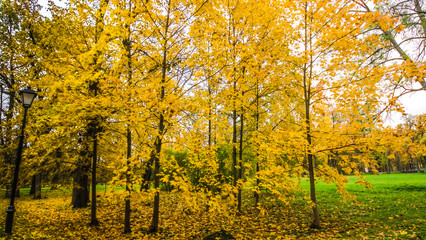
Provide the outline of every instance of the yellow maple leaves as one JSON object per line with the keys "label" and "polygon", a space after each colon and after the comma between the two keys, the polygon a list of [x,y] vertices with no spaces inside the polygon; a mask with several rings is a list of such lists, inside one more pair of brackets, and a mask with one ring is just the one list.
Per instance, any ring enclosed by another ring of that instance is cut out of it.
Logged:
{"label": "yellow maple leaves", "polygon": [[[362,174],[362,169],[376,169],[376,162],[374,148],[381,144],[380,152],[394,140],[387,139],[378,142],[374,135],[381,118],[376,116],[381,106],[380,79],[385,78],[398,82],[403,78],[424,79],[425,65],[407,60],[402,65],[381,67],[369,61],[370,57],[384,45],[376,34],[369,34],[370,27],[377,25],[386,32],[397,23],[380,13],[364,12],[353,1],[233,1],[229,0],[207,1],[102,1],[100,5],[91,1],[72,1],[70,7],[44,23],[51,33],[45,40],[53,51],[40,57],[46,72],[42,78],[33,82],[38,88],[46,90],[39,104],[43,111],[38,112],[36,129],[50,127],[46,133],[29,138],[32,144],[28,155],[48,159],[54,151],[48,148],[61,149],[70,162],[76,162],[75,150],[80,148],[84,130],[94,118],[102,119],[100,161],[107,181],[119,185],[126,184],[124,176],[130,172],[132,184],[142,183],[142,173],[151,166],[147,163],[155,157],[161,164],[158,175],[169,190],[188,192],[187,205],[199,210],[196,199],[209,202],[212,211],[221,211],[218,196],[212,189],[223,189],[222,195],[235,193],[239,190],[273,193],[270,201],[292,202],[293,193],[298,190],[297,178],[311,170],[310,174],[340,186],[338,191],[344,195],[345,178],[342,174]],[[126,139],[124,134],[128,128],[132,133],[130,148],[134,156],[126,158]],[[231,170],[243,170],[235,188],[231,186]],[[397,98],[390,96],[387,103],[397,106]],[[175,157],[181,153],[188,153],[183,160]],[[232,162],[238,155],[241,166]],[[387,157],[393,161],[398,158],[395,154]],[[400,24],[395,31],[403,31]],[[34,154],[43,149],[44,154]]]}

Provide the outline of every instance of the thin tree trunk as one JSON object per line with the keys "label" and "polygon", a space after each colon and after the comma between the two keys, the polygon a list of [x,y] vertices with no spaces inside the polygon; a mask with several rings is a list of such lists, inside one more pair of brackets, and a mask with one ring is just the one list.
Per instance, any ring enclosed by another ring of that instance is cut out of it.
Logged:
{"label": "thin tree trunk", "polygon": [[[8,95],[9,95],[8,102],[8,110],[5,114],[6,118],[5,124],[4,145],[5,148],[9,150],[5,151],[4,152],[4,160],[10,167],[10,171],[12,171],[12,167],[14,164],[13,155],[14,155],[12,151],[11,152],[10,147],[12,144],[12,129],[10,124],[9,123],[12,118],[13,118],[14,114],[15,98],[16,94],[14,90],[8,89],[9,90]],[[7,181],[6,184],[5,198],[11,198],[12,181]],[[11,74],[10,81],[12,87],[15,83],[14,76],[12,75]],[[19,191],[18,189],[15,196],[20,196]]]}
{"label": "thin tree trunk", "polygon": [[420,168],[419,159],[416,157],[414,158],[416,163],[416,167],[417,173],[420,173]]}
{"label": "thin tree trunk", "polygon": [[419,0],[413,0],[414,2],[415,8],[420,20],[420,25],[421,25],[423,29],[423,34],[425,38],[426,36],[426,25],[425,10],[421,9],[421,6]]}
{"label": "thin tree trunk", "polygon": [[[237,140],[237,118],[236,101],[236,97],[234,96],[233,108],[233,141],[232,156],[232,160],[233,182],[233,186],[236,187],[237,185],[238,176],[237,173],[237,146],[236,148]],[[236,81],[234,81],[233,86],[234,91],[234,95],[236,94]]]}
{"label": "thin tree trunk", "polygon": [[[127,193],[125,201],[125,205],[124,228],[124,233],[131,233],[130,213],[131,215],[131,195],[132,185],[130,177],[130,165],[132,142],[132,136],[130,126],[127,126],[127,146],[126,169],[126,191]],[[126,23],[125,24],[125,28],[127,31],[127,38],[123,39],[123,44],[126,49],[127,55],[127,72],[128,70],[127,79],[127,84],[129,88],[134,87],[132,86],[133,78],[132,71],[133,67],[132,60],[132,52],[131,29],[131,25]],[[129,9],[128,14],[130,20],[132,13],[132,0],[130,0],[128,4]],[[132,100],[130,95],[129,97],[129,102]]]}
{"label": "thin tree trunk", "polygon": [[[259,172],[260,170],[259,163],[257,160],[256,165],[256,176],[257,174],[256,182],[256,186],[257,188],[254,194],[255,198],[255,205],[258,206],[259,206],[260,194],[260,183]],[[257,157],[259,157],[259,154],[257,154]]]}
{"label": "thin tree trunk", "polygon": [[[239,172],[238,176],[241,181],[242,179],[242,175],[243,167],[242,163],[243,157],[243,137],[244,115],[243,113],[239,116],[241,117],[240,136],[240,140],[239,159]],[[241,212],[242,196],[242,184],[238,185],[238,212],[242,213]]]}
{"label": "thin tree trunk", "polygon": [[[312,56],[310,56],[309,71],[309,78],[308,76],[307,67],[307,63],[304,64],[303,71],[304,100],[305,104],[305,113],[306,135],[306,139],[308,144],[307,149],[308,170],[309,174],[310,186],[310,198],[311,196],[313,214],[314,218],[310,228],[320,228],[320,219],[319,214],[316,197],[315,183],[314,166],[314,157],[312,153],[312,145],[311,126],[310,115],[311,97],[312,71],[313,65],[312,60]],[[312,42],[310,35],[308,41],[308,28],[307,30],[308,22],[308,2],[305,5],[305,51],[308,51],[308,42],[309,44],[309,51],[312,47]]]}
{"label": "thin tree trunk", "polygon": [[[212,92],[210,79],[209,77],[207,82],[208,92],[208,105],[209,109],[208,116],[208,158],[211,159],[212,157],[212,112],[212,98],[211,100]],[[207,204],[209,203],[211,198],[209,193],[208,195],[207,193],[207,198],[208,203],[206,204],[206,212],[208,212],[210,208],[210,204]],[[212,190],[211,184],[210,184],[206,182],[207,186],[207,192],[208,192]]]}
{"label": "thin tree trunk", "polygon": [[97,147],[98,143],[96,131],[94,128],[93,139],[93,144],[92,173],[92,194],[91,213],[91,221],[90,225],[95,226],[99,225],[99,222],[97,218],[97,205],[96,192],[97,178],[96,174],[97,166]]}
{"label": "thin tree trunk", "polygon": [[398,172],[402,172],[402,168],[400,160],[400,158],[399,154],[396,154],[397,164],[397,168]]}
{"label": "thin tree trunk", "polygon": [[313,156],[311,152],[311,146],[312,142],[311,138],[310,119],[309,104],[306,104],[306,127],[308,146],[308,155],[307,153],[308,166],[310,185],[310,195],[313,206],[312,207],[314,218],[313,223],[312,221],[311,228],[319,229],[320,225],[320,219],[319,214],[316,197],[315,180],[314,169]]}
{"label": "thin tree trunk", "polygon": [[[158,232],[159,216],[160,191],[159,186],[159,181],[160,175],[159,177],[160,161],[160,156],[162,144],[162,141],[160,136],[158,136],[155,144],[157,153],[154,160],[154,186],[155,192],[154,199],[153,212],[153,216],[151,224],[149,231],[150,233],[154,233]],[[161,114],[160,119],[160,123],[164,120]]]}
{"label": "thin tree trunk", "polygon": [[[408,55],[401,47],[395,39],[394,35],[389,31],[390,30],[386,31],[382,28],[378,26],[381,30],[386,38],[391,44],[399,54],[403,60],[409,60],[413,62],[411,58]],[[424,16],[424,12],[421,8],[418,0],[413,0],[415,4],[416,12],[417,12],[421,22],[420,24],[425,32],[423,33],[426,34],[426,20]],[[424,91],[425,89],[426,91],[426,82],[424,78],[423,79],[419,79],[419,81]],[[370,12],[371,12],[367,5],[363,5],[369,13]]]}
{"label": "thin tree trunk", "polygon": [[[306,134],[308,145],[307,155],[308,165],[309,178],[310,184],[310,195],[313,206],[312,207],[314,219],[311,225],[311,229],[312,228],[318,229],[320,226],[320,219],[319,214],[316,197],[315,181],[313,155],[311,152],[312,141],[311,137],[310,116],[310,107],[309,100],[307,101],[305,100],[305,110],[306,130]],[[309,92],[305,90],[305,96],[308,97],[304,99],[309,99]]]}
{"label": "thin tree trunk", "polygon": [[388,158],[389,152],[388,153],[384,152],[383,154],[385,159],[386,159],[386,161],[384,165],[386,170],[387,174],[390,174],[391,172],[389,165],[390,167],[390,159]]}
{"label": "thin tree trunk", "polygon": [[[256,207],[259,205],[260,191],[260,181],[259,170],[260,172],[259,165],[259,155],[260,157],[259,150],[259,145],[257,146],[256,157],[256,170],[255,174],[256,178],[256,188],[254,194],[255,199],[255,203]],[[259,132],[259,106],[259,84],[257,79],[256,86],[256,136],[258,136]]]}
{"label": "thin tree trunk", "polygon": [[[162,139],[164,132],[165,127],[164,122],[164,113],[161,111],[159,121],[159,132],[155,142],[155,150],[156,150],[154,158],[154,187],[155,191],[153,209],[153,215],[152,222],[150,227],[149,232],[154,233],[158,232],[159,216],[160,191],[159,186],[160,178],[159,174],[160,166],[160,158],[162,146]],[[164,49],[165,53],[164,52],[163,67],[163,74],[160,99],[161,103],[164,99],[165,95],[165,89],[164,85],[166,76],[166,49]]]}
{"label": "thin tree trunk", "polygon": [[392,170],[391,162],[389,158],[387,161],[387,173],[390,174],[391,174]]}
{"label": "thin tree trunk", "polygon": [[126,172],[126,189],[127,195],[125,201],[125,208],[124,229],[124,233],[130,233],[131,231],[130,219],[131,207],[130,201],[131,193],[131,188],[130,173],[129,168],[130,168],[131,148],[131,132],[129,126],[127,129],[127,151]]}
{"label": "thin tree trunk", "polygon": [[414,168],[414,163],[412,155],[410,153],[408,154],[410,158],[409,169],[411,172]]}
{"label": "thin tree trunk", "polygon": [[34,195],[35,191],[35,179],[36,175],[33,175],[32,177],[31,184],[30,195]]}
{"label": "thin tree trunk", "polygon": [[[165,127],[164,110],[161,110],[159,117],[158,134],[155,141],[155,145],[154,168],[154,187],[155,191],[153,209],[153,216],[149,232],[154,233],[158,232],[159,216],[160,191],[159,187],[160,179],[159,173],[160,167],[160,158],[162,147],[162,141],[164,133]],[[166,76],[168,65],[167,66],[168,48],[168,34],[170,10],[170,1],[165,24],[164,42],[163,49],[162,72],[161,85],[160,89],[159,104],[164,104],[165,94],[165,90]]]}
{"label": "thin tree trunk", "polygon": [[211,121],[212,115],[212,102],[211,95],[212,97],[212,92],[210,80],[209,78],[208,83],[208,89],[209,105],[208,122],[208,141],[209,151],[211,150],[212,142],[212,119]]}
{"label": "thin tree trunk", "polygon": [[[1,130],[0,143],[2,147],[4,146],[5,142],[4,138],[3,123],[2,118],[3,120],[3,87],[4,86],[0,85],[0,126],[3,126],[0,129]],[[4,158],[4,160],[7,164],[6,159],[6,158]]]}
{"label": "thin tree trunk", "polygon": [[[97,153],[98,144],[99,122],[99,116],[96,116],[92,119],[90,119],[89,130],[93,142],[92,157],[92,179],[91,193],[92,197],[91,210],[91,220],[90,225],[95,226],[99,225],[99,222],[97,218],[97,201],[96,197],[97,173],[97,162],[98,158]],[[108,0],[101,0],[99,4],[99,8],[97,9],[97,13],[95,17],[96,21],[95,26],[95,33],[94,35],[95,39],[95,43],[98,44],[102,34],[104,30],[103,21],[105,13],[104,9],[108,3]],[[99,78],[95,78],[89,82],[89,93],[92,98],[97,98],[99,89]],[[98,58],[101,54],[100,50],[96,52],[93,57],[94,61],[93,64],[96,72],[100,72],[102,69],[99,64]]]}

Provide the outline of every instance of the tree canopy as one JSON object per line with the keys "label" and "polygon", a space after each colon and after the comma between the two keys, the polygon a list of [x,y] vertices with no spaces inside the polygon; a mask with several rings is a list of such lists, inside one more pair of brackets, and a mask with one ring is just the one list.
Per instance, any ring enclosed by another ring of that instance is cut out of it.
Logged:
{"label": "tree canopy", "polygon": [[[390,171],[394,168],[420,171],[426,162],[424,127],[425,115],[409,119],[396,129],[383,127],[383,111],[400,110],[397,97],[407,91],[425,90],[425,40],[426,24],[423,1],[351,1],[306,0],[270,1],[244,0],[162,0],[156,1],[74,0],[61,7],[49,2],[49,18],[40,14],[40,4],[31,0],[1,0],[0,7],[1,155],[0,171],[8,173],[0,178],[0,184],[7,187],[17,141],[16,133],[22,114],[17,91],[28,84],[40,94],[29,113],[21,186],[29,184],[31,176],[39,174],[47,184],[73,186],[73,207],[86,207],[90,201],[88,181],[126,187],[126,196],[116,193],[126,206],[126,231],[130,232],[130,195],[136,188],[152,198],[153,210],[149,232],[158,232],[162,191],[180,192],[190,211],[211,211],[220,215],[241,212],[244,207],[244,191],[253,194],[254,204],[260,211],[272,201],[288,205],[295,201],[302,176],[310,175],[310,198],[304,200],[313,210],[312,228],[320,228],[320,219],[315,190],[315,182],[319,179],[337,186],[342,199],[352,199],[345,189],[346,175],[358,175],[360,184],[368,186],[362,175],[366,172]],[[229,199],[230,205],[219,204],[224,198]],[[96,192],[92,193],[92,207],[96,201]],[[96,219],[96,208],[92,209],[92,220]],[[422,84],[422,89],[416,89],[415,82]]]}

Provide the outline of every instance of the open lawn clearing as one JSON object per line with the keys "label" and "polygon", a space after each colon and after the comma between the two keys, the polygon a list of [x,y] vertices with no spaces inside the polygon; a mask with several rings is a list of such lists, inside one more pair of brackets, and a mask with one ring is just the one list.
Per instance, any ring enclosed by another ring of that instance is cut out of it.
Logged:
{"label": "open lawn clearing", "polygon": [[[423,239],[426,235],[426,174],[383,174],[379,175],[367,175],[366,179],[371,183],[372,190],[354,184],[357,178],[349,176],[348,191],[356,197],[358,202],[341,202],[335,187],[321,182],[317,184],[319,206],[322,220],[322,229],[312,231],[309,227],[311,219],[311,210],[309,205],[303,203],[302,198],[288,206],[284,206],[277,203],[268,203],[261,212],[252,207],[251,194],[246,192],[244,196],[243,215],[221,213],[206,213],[204,208],[194,212],[179,193],[161,193],[162,198],[160,224],[160,233],[153,235],[144,234],[148,229],[151,218],[151,198],[145,193],[135,192],[132,197],[132,233],[127,235],[123,234],[124,202],[120,190],[114,193],[99,191],[98,219],[102,222],[99,227],[90,227],[90,209],[72,209],[70,205],[70,191],[65,190],[43,191],[44,199],[33,201],[24,188],[23,197],[17,199],[16,206],[17,210],[15,219],[13,239],[125,239],[200,239],[215,231],[225,229],[238,239],[331,239],[335,238],[350,239],[372,238],[377,239]],[[1,237],[7,239],[4,232],[5,211],[1,211]],[[7,210],[7,199],[1,199],[1,209]],[[302,179],[302,189],[308,189],[307,179]]]}

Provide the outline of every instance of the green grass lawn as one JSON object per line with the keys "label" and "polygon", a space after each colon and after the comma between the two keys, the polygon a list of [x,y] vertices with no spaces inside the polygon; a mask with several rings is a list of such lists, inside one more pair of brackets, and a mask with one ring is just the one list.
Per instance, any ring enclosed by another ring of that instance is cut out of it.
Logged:
{"label": "green grass lawn", "polygon": [[[262,214],[253,207],[252,194],[246,191],[243,197],[243,214],[229,216],[207,213],[202,210],[198,213],[189,211],[180,193],[161,193],[161,206],[160,233],[153,235],[145,234],[151,220],[152,208],[152,198],[136,190],[132,196],[132,222],[133,232],[129,235],[122,234],[123,218],[123,204],[122,191],[116,187],[116,195],[108,193],[109,189],[102,185],[98,185],[98,215],[101,225],[95,228],[88,226],[90,209],[72,209],[70,205],[71,197],[71,189],[62,189],[51,191],[47,188],[43,188],[43,200],[33,200],[28,194],[30,189],[21,189],[22,197],[16,200],[17,210],[14,227],[14,239],[104,239],[109,237],[119,239],[200,239],[214,231],[225,229],[238,239],[424,239],[426,235],[426,174],[394,174],[366,175],[365,177],[371,184],[371,189],[356,185],[357,177],[348,176],[347,190],[356,197],[357,201],[341,201],[335,186],[318,181],[317,186],[317,197],[321,218],[321,229],[313,230],[308,227],[311,221],[311,208],[301,198],[287,207],[276,203],[266,205],[266,213]],[[7,238],[4,234],[4,221],[6,214],[2,209],[7,210],[8,199],[0,199],[0,238]],[[305,177],[300,184],[305,191],[299,196],[308,195],[309,183]],[[224,204],[229,204],[229,200],[224,200]]]}
{"label": "green grass lawn", "polygon": [[[371,190],[356,184],[357,178],[353,176],[348,176],[349,183],[347,185],[348,192],[356,197],[358,203],[352,202],[340,202],[335,186],[323,183],[318,183],[317,186],[318,201],[324,225],[337,226],[338,232],[335,237],[347,238],[357,236],[361,238],[365,237],[398,239],[424,239],[426,236],[426,174],[406,174],[394,173],[392,174],[368,175],[364,176],[371,185]],[[309,184],[306,179],[301,184],[303,189],[309,189]]]}

